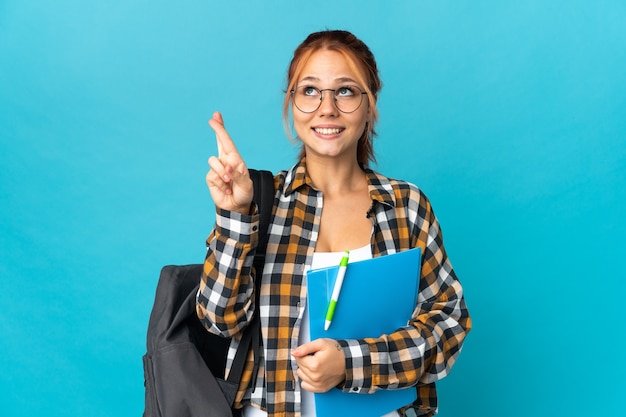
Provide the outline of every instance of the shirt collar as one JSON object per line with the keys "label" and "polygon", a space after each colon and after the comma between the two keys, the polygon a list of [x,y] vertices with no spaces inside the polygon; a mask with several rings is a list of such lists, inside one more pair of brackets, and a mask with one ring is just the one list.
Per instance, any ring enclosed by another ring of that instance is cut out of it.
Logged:
{"label": "shirt collar", "polygon": [[[395,207],[396,200],[390,180],[386,177],[368,168],[364,168],[368,184],[369,194],[371,199],[391,207]],[[285,178],[284,193],[287,196],[304,186],[307,186],[313,189],[312,181],[306,170],[306,157],[304,157],[288,171]]]}
{"label": "shirt collar", "polygon": [[308,186],[313,189],[312,181],[306,170],[306,159],[304,156],[300,161],[289,170],[287,172],[285,179],[284,190],[284,194],[287,196],[304,186]]}

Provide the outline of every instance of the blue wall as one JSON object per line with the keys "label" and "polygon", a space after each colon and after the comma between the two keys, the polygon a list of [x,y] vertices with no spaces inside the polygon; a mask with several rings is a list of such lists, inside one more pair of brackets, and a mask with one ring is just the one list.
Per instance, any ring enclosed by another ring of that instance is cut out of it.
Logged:
{"label": "blue wall", "polygon": [[441,382],[441,417],[616,416],[623,414],[626,388],[623,315],[626,190],[626,4],[621,1],[384,1],[251,2],[112,0],[108,2],[0,0],[0,414],[4,416],[138,416],[143,410],[142,356],[145,351],[145,331],[161,265],[203,261],[205,239],[215,218],[204,180],[207,157],[216,152],[213,135],[205,121],[219,109],[249,165],[277,170],[293,164],[297,150],[283,134],[280,112],[284,74],[293,49],[309,32],[327,28],[349,28],[370,45],[378,59],[385,86],[380,99],[380,135],[376,145],[381,172],[415,182],[429,195],[443,226],[447,249],[464,285],[475,327],[450,378]]}

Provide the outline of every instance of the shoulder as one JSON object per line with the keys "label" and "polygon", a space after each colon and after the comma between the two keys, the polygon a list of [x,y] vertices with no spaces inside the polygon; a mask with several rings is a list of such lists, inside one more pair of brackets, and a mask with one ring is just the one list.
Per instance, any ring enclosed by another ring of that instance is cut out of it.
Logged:
{"label": "shoulder", "polygon": [[391,205],[408,207],[417,205],[426,207],[430,207],[429,201],[425,193],[415,184],[404,180],[391,178],[370,169],[366,169],[370,190],[370,194],[372,194],[373,198]]}

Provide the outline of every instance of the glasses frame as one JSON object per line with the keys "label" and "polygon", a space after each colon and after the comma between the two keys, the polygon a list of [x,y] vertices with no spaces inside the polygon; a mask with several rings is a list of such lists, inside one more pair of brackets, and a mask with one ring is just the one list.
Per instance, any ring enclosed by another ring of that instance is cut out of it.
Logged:
{"label": "glasses frame", "polygon": [[[368,94],[367,92],[362,90],[359,86],[353,85],[348,86],[350,87],[354,87],[358,89],[361,93],[361,99],[358,106],[354,110],[350,111],[345,111],[340,108],[337,103],[336,92],[340,89],[348,87],[347,85],[341,86],[334,89],[328,88],[324,89],[320,89],[316,87],[307,85],[294,88],[290,92],[294,106],[300,111],[307,114],[313,113],[317,111],[321,106],[324,97],[323,93],[326,91],[331,91],[333,95],[333,103],[337,110],[345,114],[350,114],[356,112],[361,106],[363,102],[363,96]],[[295,93],[298,88],[313,88],[319,91],[320,95],[320,99],[317,107],[313,110],[309,111],[305,111],[300,108],[296,103],[295,97]]]}

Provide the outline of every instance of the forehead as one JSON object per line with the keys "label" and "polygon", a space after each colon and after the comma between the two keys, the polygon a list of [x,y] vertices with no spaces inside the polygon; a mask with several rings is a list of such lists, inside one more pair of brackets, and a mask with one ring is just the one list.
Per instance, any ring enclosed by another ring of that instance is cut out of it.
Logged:
{"label": "forehead", "polygon": [[358,71],[354,62],[341,52],[325,49],[314,52],[304,64],[300,73],[299,81],[306,80],[317,81],[331,83],[350,81],[359,82],[362,78]]}

